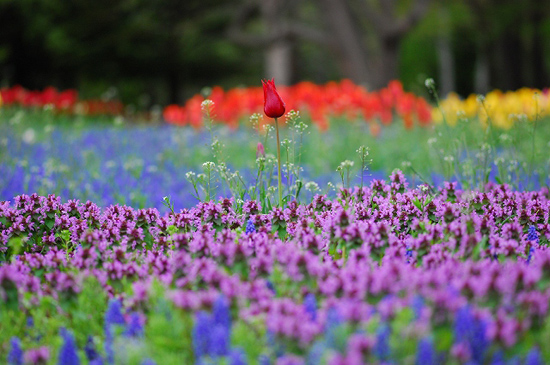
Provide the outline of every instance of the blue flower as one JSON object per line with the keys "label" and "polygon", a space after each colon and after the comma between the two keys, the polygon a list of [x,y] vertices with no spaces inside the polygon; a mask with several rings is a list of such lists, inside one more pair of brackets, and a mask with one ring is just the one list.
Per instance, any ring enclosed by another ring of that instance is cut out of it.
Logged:
{"label": "blue flower", "polygon": [[530,247],[527,259],[527,263],[529,264],[531,262],[533,255],[535,251],[534,247]]}
{"label": "blue flower", "polygon": [[266,337],[268,347],[270,347],[275,355],[276,358],[279,358],[283,356],[285,352],[285,346],[283,342],[278,341],[276,336],[272,331],[268,330],[266,334],[267,339]]}
{"label": "blue flower", "polygon": [[308,353],[305,361],[306,365],[315,365],[320,364],[323,357],[323,355],[326,349],[326,345],[324,341],[320,340],[317,340],[311,347]]}
{"label": "blue flower", "polygon": [[377,340],[374,348],[374,352],[378,359],[384,361],[388,360],[390,356],[389,338],[391,334],[390,327],[386,325],[382,325],[377,332]]}
{"label": "blue flower", "polygon": [[410,263],[410,259],[411,259],[413,255],[412,249],[409,245],[408,247],[407,245],[406,250],[405,256],[407,259],[406,263]]}
{"label": "blue flower", "polygon": [[491,361],[491,365],[505,365],[504,356],[502,350],[499,350],[494,353],[494,354]]}
{"label": "blue flower", "polygon": [[431,339],[425,338],[419,342],[417,350],[416,365],[429,365],[436,364],[436,352]]}
{"label": "blue flower", "polygon": [[228,329],[222,325],[216,324],[210,335],[208,350],[208,354],[212,357],[220,357],[228,355],[229,351],[230,343],[230,334]]}
{"label": "blue flower", "polygon": [[232,350],[229,356],[229,364],[232,365],[247,365],[246,355],[244,351],[240,348],[236,348]]}
{"label": "blue flower", "polygon": [[114,364],[114,353],[113,344],[114,338],[113,327],[116,325],[121,326],[125,326],[125,320],[122,313],[122,306],[121,302],[117,299],[111,299],[109,302],[108,307],[105,314],[105,344],[106,360],[108,364]]}
{"label": "blue flower", "polygon": [[203,311],[202,311],[197,314],[194,326],[192,332],[192,341],[194,353],[196,360],[200,359],[202,356],[207,355],[209,350],[210,344],[210,332],[212,328],[213,324],[213,320],[211,315]]}
{"label": "blue flower", "polygon": [[249,234],[250,233],[254,233],[256,232],[256,228],[252,219],[249,219],[247,222],[245,233]]}
{"label": "blue flower", "polygon": [[129,337],[139,337],[143,336],[143,327],[141,323],[139,314],[135,312],[133,312],[130,316],[130,321],[128,325],[126,330],[125,335]]}
{"label": "blue flower", "polygon": [[532,348],[526,356],[525,361],[525,365],[540,365],[544,364],[540,350],[537,348]]}
{"label": "blue flower", "polygon": [[310,293],[305,297],[303,304],[306,311],[309,314],[312,321],[315,321],[317,317],[317,307],[316,298],[314,294]]}
{"label": "blue flower", "polygon": [[267,288],[273,292],[273,294],[275,294],[276,296],[277,293],[273,283],[269,280],[267,280],[266,283]]}
{"label": "blue flower", "polygon": [[325,338],[327,347],[333,349],[337,349],[337,335],[336,330],[338,326],[342,323],[341,317],[336,308],[330,307],[327,311],[327,315],[324,332],[325,332]]}
{"label": "blue flower", "polygon": [[96,349],[94,341],[92,336],[88,336],[86,346],[85,344],[84,350],[88,361],[92,361],[97,359],[99,358],[100,360],[100,357]]}
{"label": "blue flower", "polygon": [[113,325],[125,325],[125,320],[122,311],[122,306],[121,302],[117,299],[110,299],[107,310],[105,316],[105,324],[106,328],[107,328]]}
{"label": "blue flower", "polygon": [[[532,224],[528,229],[528,233],[527,240],[529,241],[533,241],[537,244],[540,244],[540,241],[539,236],[536,229]],[[531,245],[529,249],[528,257],[527,259],[527,263],[530,263],[532,259],[533,255],[535,251],[535,248]]]}
{"label": "blue flower", "polygon": [[482,321],[475,318],[472,314],[469,306],[465,306],[458,310],[455,319],[454,331],[455,333],[455,343],[465,342],[469,347],[472,354],[472,359],[478,363],[483,363],[484,354],[489,344],[485,334],[486,328],[486,324]]}
{"label": "blue flower", "polygon": [[215,325],[221,325],[230,331],[231,325],[231,315],[229,307],[224,296],[220,295],[216,300],[213,305],[213,317]]}
{"label": "blue flower", "polygon": [[75,340],[73,336],[70,332],[63,328],[61,330],[61,335],[64,341],[59,354],[58,361],[58,365],[80,365],[80,360],[78,354],[78,350],[76,346]]}
{"label": "blue flower", "polygon": [[258,359],[258,364],[261,365],[271,365],[271,361],[268,355],[264,354],[261,354]]}
{"label": "blue flower", "polygon": [[415,295],[412,301],[411,306],[414,312],[415,319],[417,320],[421,318],[422,311],[424,306],[424,300],[421,296],[417,295]]}
{"label": "blue flower", "polygon": [[536,227],[532,225],[530,225],[528,229],[528,233],[527,240],[532,241],[536,241],[537,244],[540,244],[539,236],[537,232]]}
{"label": "blue flower", "polygon": [[7,360],[9,365],[22,365],[23,363],[23,352],[19,338],[14,336],[10,340],[10,351],[9,351]]}

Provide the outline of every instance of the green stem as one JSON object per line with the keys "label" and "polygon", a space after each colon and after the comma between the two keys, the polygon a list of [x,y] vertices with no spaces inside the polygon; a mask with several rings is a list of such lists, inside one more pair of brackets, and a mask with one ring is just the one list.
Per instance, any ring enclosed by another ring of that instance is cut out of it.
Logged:
{"label": "green stem", "polygon": [[283,209],[282,190],[281,169],[281,160],[280,141],[278,123],[278,122],[277,118],[273,118],[275,119],[276,132],[277,140],[277,147],[278,169],[278,184],[279,206]]}

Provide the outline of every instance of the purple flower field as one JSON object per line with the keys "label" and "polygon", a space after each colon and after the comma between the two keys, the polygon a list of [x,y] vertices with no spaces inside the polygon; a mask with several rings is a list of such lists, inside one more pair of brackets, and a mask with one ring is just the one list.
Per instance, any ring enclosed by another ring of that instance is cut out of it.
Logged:
{"label": "purple flower field", "polygon": [[550,201],[548,189],[529,192],[512,191],[505,185],[488,184],[485,192],[459,191],[454,183],[447,183],[437,191],[425,185],[411,188],[401,173],[395,171],[387,182],[375,180],[367,188],[342,189],[335,200],[317,194],[309,204],[288,203],[285,209],[274,208],[266,215],[257,201],[246,201],[241,207],[231,199],[200,203],[190,209],[161,214],[155,209],[137,209],[116,205],[101,208],[92,202],[63,201],[56,196],[21,195],[0,205],[0,358],[8,363],[111,364],[351,364],[374,363],[425,364],[455,363],[482,364],[542,364],[550,361],[550,321],[548,317],[550,294],[550,252],[548,248]]}

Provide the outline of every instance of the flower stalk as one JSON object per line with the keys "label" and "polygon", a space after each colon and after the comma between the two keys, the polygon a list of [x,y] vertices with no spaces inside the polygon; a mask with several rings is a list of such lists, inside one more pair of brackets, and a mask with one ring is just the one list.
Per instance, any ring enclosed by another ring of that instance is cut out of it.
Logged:
{"label": "flower stalk", "polygon": [[279,206],[283,208],[282,191],[282,186],[281,165],[281,159],[280,140],[279,133],[278,122],[277,118],[274,118],[275,122],[276,132],[277,144],[277,148],[278,170],[278,188]]}
{"label": "flower stalk", "polygon": [[280,137],[279,136],[278,120],[285,112],[285,104],[276,89],[273,78],[272,80],[262,80],[262,84],[264,93],[264,111],[267,117],[274,118],[275,122],[277,141],[278,174],[278,185],[279,207],[283,208],[282,189],[281,166]]}

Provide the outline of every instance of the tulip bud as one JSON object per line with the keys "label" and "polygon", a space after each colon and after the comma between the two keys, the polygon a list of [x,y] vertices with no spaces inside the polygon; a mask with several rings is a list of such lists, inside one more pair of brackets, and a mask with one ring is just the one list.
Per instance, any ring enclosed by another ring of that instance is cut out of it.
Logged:
{"label": "tulip bud", "polygon": [[257,146],[256,157],[257,158],[261,157],[265,157],[265,150],[263,145],[260,141]]}
{"label": "tulip bud", "polygon": [[277,118],[282,116],[285,112],[285,104],[277,92],[275,86],[273,78],[272,80],[262,80],[263,89],[264,93],[264,111],[267,116],[271,118]]}

